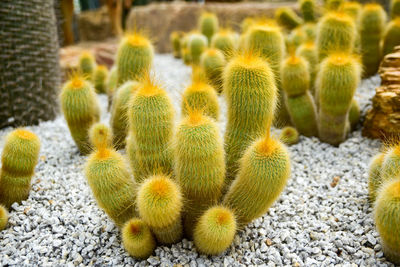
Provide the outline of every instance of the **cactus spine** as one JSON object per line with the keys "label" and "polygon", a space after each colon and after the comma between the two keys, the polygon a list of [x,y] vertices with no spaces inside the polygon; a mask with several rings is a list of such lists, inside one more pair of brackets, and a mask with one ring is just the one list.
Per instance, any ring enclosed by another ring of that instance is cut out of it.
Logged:
{"label": "cactus spine", "polygon": [[371,202],[374,202],[376,198],[377,193],[382,183],[382,175],[381,177],[382,171],[382,167],[385,155],[384,153],[379,153],[379,154],[372,158],[372,159],[369,166],[368,181],[369,197]]}
{"label": "cactus spine", "polygon": [[207,37],[201,34],[197,33],[193,33],[188,36],[188,47],[190,55],[191,61],[193,64],[197,65],[200,63],[200,59],[201,55],[208,45],[208,42]]}
{"label": "cactus spine", "polygon": [[219,27],[218,20],[217,16],[215,14],[207,12],[205,12],[200,16],[198,24],[199,30],[203,35],[207,37],[208,41],[209,44],[214,34],[218,32]]}
{"label": "cactus spine", "polygon": [[319,61],[321,61],[330,54],[336,52],[349,53],[353,52],[356,35],[356,29],[355,24],[352,18],[346,14],[342,12],[331,12],[324,16],[320,21],[317,28],[317,37],[316,42],[318,51]]}
{"label": "cactus spine", "polygon": [[303,23],[302,19],[291,9],[286,7],[282,7],[284,8],[279,8],[275,13],[275,18],[278,23],[289,30],[291,30],[295,28]]}
{"label": "cactus spine", "polygon": [[166,174],[171,174],[172,170],[172,159],[170,146],[170,142],[173,133],[174,111],[170,99],[164,90],[154,81],[148,76],[141,84],[137,91],[128,104],[128,114],[131,138],[127,138],[127,153],[129,157],[136,181],[140,182],[149,176],[159,172]]}
{"label": "cactus spine", "polygon": [[316,116],[316,108],[312,97],[308,92],[310,84],[310,78],[307,61],[303,58],[292,55],[282,64],[281,77],[282,83],[282,87],[285,93],[286,99],[286,103],[292,122],[300,133],[306,136],[318,136],[318,130]]}
{"label": "cactus spine", "polygon": [[71,135],[75,142],[81,154],[87,154],[91,152],[91,147],[89,143],[88,131],[93,124],[99,121],[100,113],[97,97],[91,84],[78,75],[74,75],[71,80],[67,81],[63,88],[60,96],[60,100],[63,113],[68,125]]}
{"label": "cactus spine", "polygon": [[385,257],[396,265],[400,265],[400,179],[395,179],[397,180],[390,181],[384,184],[378,194],[374,210],[375,214],[375,220],[376,226],[382,240],[382,246]]}
{"label": "cactus spine", "polygon": [[271,69],[267,63],[261,58],[254,55],[254,53],[249,52],[238,56],[231,60],[224,71],[224,92],[226,97],[228,114],[227,113],[228,120],[225,135],[225,145],[227,168],[227,186],[233,179],[238,169],[238,161],[249,144],[256,138],[263,134],[271,124],[276,106],[277,98],[277,89],[275,83],[275,78]]}
{"label": "cactus spine", "polygon": [[300,7],[300,9],[303,16],[304,21],[307,22],[312,22],[316,21],[316,5],[315,0],[301,0],[299,1]]}
{"label": "cactus spine", "polygon": [[145,259],[149,257],[155,251],[156,243],[154,238],[149,228],[142,220],[137,218],[133,218],[128,221],[124,226],[122,230],[122,239],[124,247],[128,254],[135,258],[140,259]]}
{"label": "cactus spine", "polygon": [[381,54],[380,44],[384,30],[386,18],[386,14],[382,7],[378,4],[366,4],[362,10],[360,17],[359,33],[361,40],[360,42],[361,46],[362,61],[364,68],[364,75],[367,77],[373,75],[377,72],[381,59],[382,55]]}
{"label": "cactus spine", "polygon": [[145,37],[137,33],[133,33],[135,34],[130,34],[123,38],[119,46],[117,54],[116,62],[118,73],[118,86],[124,83],[129,80],[139,80],[144,74],[150,70],[152,64],[153,58],[153,47],[150,41]]}
{"label": "cactus spine", "polygon": [[291,145],[295,144],[299,142],[299,134],[295,127],[286,126],[288,127],[284,127],[281,132],[279,138],[280,141],[287,145]]}
{"label": "cactus spine", "polygon": [[2,205],[0,205],[0,231],[4,230],[6,228],[8,221],[9,215],[7,209]]}
{"label": "cactus spine", "polygon": [[185,230],[190,237],[192,234],[194,223],[204,210],[210,206],[218,202],[224,182],[225,172],[225,168],[223,142],[220,136],[218,127],[214,120],[204,115],[199,111],[193,110],[182,121],[178,127],[174,142],[175,162],[175,172],[176,178],[180,185],[186,201],[185,214]]}
{"label": "cactus spine", "polygon": [[40,142],[37,136],[33,133],[21,128],[13,131],[7,135],[1,159],[2,163],[0,178],[0,203],[9,208],[15,202],[20,202],[28,198],[31,185],[31,180],[34,174],[34,170],[38,160],[40,148]]}
{"label": "cactus spine", "polygon": [[211,47],[218,49],[223,52],[225,58],[228,60],[230,59],[236,50],[238,46],[238,41],[239,37],[236,33],[229,29],[222,29],[214,35],[211,41]]}
{"label": "cactus spine", "polygon": [[93,82],[96,93],[106,93],[106,82],[108,74],[108,70],[106,66],[104,65],[97,65],[93,75]]}
{"label": "cactus spine", "polygon": [[117,150],[125,147],[125,141],[127,134],[129,126],[128,115],[128,105],[131,98],[138,89],[140,87],[140,83],[135,81],[128,81],[121,86],[118,90],[115,96],[112,104],[111,113],[110,124],[112,128],[113,134],[113,142],[114,146]]}
{"label": "cactus spine", "polygon": [[353,97],[360,80],[361,71],[361,67],[357,59],[349,55],[338,53],[340,54],[332,54],[321,63],[320,70],[318,74],[317,87],[317,97],[319,104],[319,130],[320,140],[328,143],[332,145],[338,145],[345,140],[348,127],[348,115]]}
{"label": "cactus spine", "polygon": [[84,52],[80,55],[79,62],[79,69],[82,74],[83,74],[84,78],[90,81],[92,81],[94,72],[96,67],[96,63],[94,58],[92,54],[89,52]]}
{"label": "cactus spine", "polygon": [[181,42],[182,34],[181,32],[173,31],[170,36],[170,40],[174,57],[176,58],[180,58],[181,56]]}
{"label": "cactus spine", "polygon": [[217,255],[221,253],[227,249],[233,241],[236,231],[236,224],[235,217],[232,211],[226,207],[220,206],[214,206],[206,211],[200,218],[198,222],[195,227],[194,234],[194,243],[199,252],[209,255]]}
{"label": "cactus spine", "polygon": [[222,87],[223,82],[222,79],[222,75],[223,69],[226,64],[225,58],[222,52],[217,49],[213,48],[208,48],[210,49],[205,50],[201,56],[200,64],[204,71],[206,77],[208,81],[214,88],[218,93],[221,93],[223,88]]}
{"label": "cactus spine", "polygon": [[383,56],[388,54],[394,51],[394,47],[400,45],[400,16],[389,23],[386,27],[384,34],[383,41],[383,45],[382,49],[383,53],[382,54]]}
{"label": "cactus spine", "polygon": [[90,138],[96,149],[88,158],[85,168],[85,174],[89,185],[98,204],[116,224],[118,227],[122,227],[124,223],[136,215],[135,207],[136,193],[136,186],[127,169],[124,158],[120,154],[110,147],[112,138],[111,133],[108,127],[102,124],[94,124],[90,130]]}
{"label": "cactus spine", "polygon": [[249,146],[240,161],[240,167],[238,175],[233,182],[224,198],[223,203],[234,210],[236,215],[238,224],[242,226],[263,215],[278,197],[284,188],[290,175],[290,162],[289,155],[286,148],[281,142],[270,137],[269,130],[266,136],[257,140]]}
{"label": "cactus spine", "polygon": [[169,178],[163,175],[156,175],[146,179],[141,185],[138,191],[137,201],[137,205],[140,216],[143,220],[151,229],[158,241],[163,244],[172,244],[178,242],[182,236],[182,231],[181,212],[183,204],[181,192],[177,184]]}

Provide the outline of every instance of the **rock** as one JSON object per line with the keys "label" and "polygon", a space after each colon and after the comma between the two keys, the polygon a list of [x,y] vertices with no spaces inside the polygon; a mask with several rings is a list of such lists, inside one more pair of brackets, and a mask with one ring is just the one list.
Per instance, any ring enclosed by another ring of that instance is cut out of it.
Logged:
{"label": "rock", "polygon": [[114,36],[113,33],[111,24],[107,8],[105,5],[98,9],[81,12],[78,17],[79,32],[79,36],[82,41],[102,41]]}
{"label": "rock", "polygon": [[[280,7],[286,6],[297,10],[297,6],[295,2],[265,3],[212,3],[204,5],[192,2],[176,2],[172,3],[153,3],[149,5],[131,9],[130,13],[127,20],[127,31],[137,29],[145,29],[150,37],[154,37],[154,41],[158,52],[163,53],[171,51],[169,36],[172,31],[182,31],[187,32],[196,28],[198,16],[205,10],[216,13],[220,21],[220,25],[231,26],[236,30],[239,30],[239,26],[242,20],[249,16],[273,17],[275,10]],[[150,18],[161,18],[159,19],[148,19]]]}
{"label": "rock", "polygon": [[400,132],[400,46],[396,48],[394,53],[386,55],[381,64],[379,71],[381,79],[381,86],[376,88],[376,93],[372,100],[372,108],[367,112],[362,133],[365,136],[372,138],[377,138],[386,140],[398,137]]}

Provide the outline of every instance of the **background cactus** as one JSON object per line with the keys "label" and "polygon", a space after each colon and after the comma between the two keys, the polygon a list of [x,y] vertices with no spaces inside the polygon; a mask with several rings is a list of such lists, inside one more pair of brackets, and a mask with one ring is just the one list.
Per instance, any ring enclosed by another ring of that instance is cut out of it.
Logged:
{"label": "background cactus", "polygon": [[213,48],[208,48],[210,49],[205,50],[201,56],[200,64],[204,71],[206,77],[208,81],[214,88],[218,93],[221,93],[223,88],[222,74],[224,66],[226,65],[226,61],[224,56],[222,52],[217,49]]}
{"label": "background cactus", "polygon": [[336,11],[340,9],[345,1],[343,0],[326,0],[325,3],[325,7],[327,11]]}
{"label": "background cactus", "polygon": [[79,70],[82,74],[84,78],[90,81],[93,81],[93,76],[96,66],[96,62],[93,55],[90,52],[86,51],[81,54],[79,60]]}
{"label": "background cactus", "polygon": [[358,2],[353,1],[349,2],[344,2],[341,10],[348,15],[353,18],[353,19],[356,23],[357,24],[359,20],[362,8],[362,5]]}
{"label": "background cactus", "polygon": [[172,32],[170,36],[170,40],[172,48],[172,51],[175,58],[180,58],[181,56],[181,39],[184,33],[175,31],[173,32]]}
{"label": "background cactus", "polygon": [[70,80],[66,82],[62,90],[60,97],[61,106],[65,119],[67,122],[71,135],[75,142],[81,154],[88,154],[91,150],[88,137],[88,131],[91,126],[99,120],[100,115],[100,111],[96,95],[93,88],[90,83],[84,80],[82,76],[74,75]]}
{"label": "background cactus", "polygon": [[300,9],[303,16],[304,21],[307,22],[312,22],[316,21],[316,5],[315,0],[301,0],[299,1],[300,7]]}
{"label": "background cactus", "polygon": [[391,19],[394,19],[400,16],[400,1],[398,0],[391,0],[390,7],[390,15]]}
{"label": "background cactus", "polygon": [[399,45],[400,45],[400,17],[397,18],[390,22],[386,26],[385,33],[384,31],[383,39],[382,56],[384,56],[394,51],[394,48]]}
{"label": "background cactus", "polygon": [[198,24],[199,30],[203,35],[207,37],[208,41],[208,43],[210,43],[212,38],[215,33],[217,33],[219,28],[218,19],[216,15],[212,13],[207,12],[203,12],[199,18],[199,20]]}
{"label": "background cactus", "polygon": [[194,233],[194,243],[199,252],[209,255],[217,255],[221,253],[227,249],[233,241],[236,231],[236,223],[234,213],[229,209],[225,207],[221,206],[214,206],[206,211],[200,218],[195,228]]}
{"label": "background cactus", "polygon": [[108,104],[108,109],[110,109],[112,105],[112,101],[113,99],[114,93],[116,90],[117,85],[118,81],[118,74],[117,67],[114,65],[111,69],[108,76],[106,83],[107,88]]}
{"label": "background cactus", "polygon": [[291,145],[295,144],[299,142],[299,134],[295,127],[286,126],[288,127],[284,127],[281,132],[279,137],[280,141],[284,143],[284,144]]}
{"label": "background cactus", "polygon": [[310,75],[310,91],[313,96],[315,95],[315,81],[318,68],[318,55],[315,44],[312,42],[307,42],[298,47],[299,48],[295,51],[297,55],[304,58],[308,63],[308,67]]}
{"label": "background cactus", "polygon": [[381,174],[381,178],[382,182],[399,176],[400,172],[400,145],[398,144],[388,148],[385,154],[384,160],[382,166]]}
{"label": "background cactus", "polygon": [[201,55],[208,45],[208,41],[206,37],[204,35],[197,33],[193,33],[188,36],[188,48],[190,53],[191,63],[197,65],[200,63],[200,59]]}
{"label": "background cactus", "polygon": [[350,121],[351,130],[354,130],[356,127],[360,119],[361,114],[360,113],[360,108],[358,102],[354,97],[353,100],[352,100],[349,112],[349,123]]}
{"label": "background cactus", "polygon": [[106,93],[106,82],[108,74],[108,70],[106,66],[104,65],[97,65],[94,71],[93,76],[93,82],[96,93]]}
{"label": "background cactus", "polygon": [[282,8],[277,9],[275,13],[275,18],[278,23],[282,26],[290,30],[295,28],[303,23],[302,19],[291,9],[286,7],[282,7]]}
{"label": "background cactus", "polygon": [[128,254],[135,258],[140,259],[145,259],[152,255],[155,249],[156,243],[154,238],[149,228],[141,219],[137,218],[133,218],[128,221],[124,226],[122,230],[122,239],[124,247]]}
{"label": "background cactus", "polygon": [[229,29],[222,29],[214,35],[211,40],[211,47],[218,49],[223,52],[225,58],[228,60],[232,57],[234,53],[235,53],[238,46],[238,41],[239,37],[236,33]]}
{"label": "background cactus", "polygon": [[129,34],[124,38],[123,38],[119,46],[117,54],[116,62],[118,74],[118,81],[117,85],[120,85],[129,80],[140,80],[143,75],[150,70],[152,63],[154,54],[152,45],[149,39],[137,33]]}
{"label": "background cactus", "polygon": [[383,162],[385,155],[384,153],[379,153],[379,154],[373,157],[369,165],[368,182],[369,198],[371,202],[374,202],[376,198],[377,193],[382,183],[382,178],[381,173]]}
{"label": "background cactus", "polygon": [[16,129],[7,135],[2,154],[2,164],[0,176],[0,203],[8,208],[15,202],[20,202],[28,198],[31,186],[31,180],[34,174],[34,169],[37,164],[40,150],[40,141],[37,136],[33,133],[24,129]]}
{"label": "background cactus", "polygon": [[9,215],[7,210],[4,206],[0,205],[0,231],[4,230],[6,228],[8,221]]}
{"label": "background cactus", "polygon": [[150,227],[156,238],[161,244],[172,244],[178,242],[182,237],[182,229],[181,214],[183,203],[181,192],[177,184],[169,178],[163,175],[156,175],[146,179],[139,187],[137,199],[137,205],[140,216],[146,224]]}

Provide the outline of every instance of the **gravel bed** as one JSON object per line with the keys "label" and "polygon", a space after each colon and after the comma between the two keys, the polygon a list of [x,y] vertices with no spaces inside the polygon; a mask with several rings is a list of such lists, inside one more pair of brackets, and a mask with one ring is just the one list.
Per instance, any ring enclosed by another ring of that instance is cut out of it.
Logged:
{"label": "gravel bed", "polygon": [[[336,148],[320,142],[315,138],[301,137],[301,142],[290,147],[292,163],[292,176],[285,191],[265,216],[255,221],[236,235],[233,245],[222,256],[210,257],[198,254],[192,242],[185,240],[169,247],[163,246],[157,248],[154,255],[147,260],[139,262],[128,256],[122,247],[120,234],[111,221],[97,206],[82,171],[86,159],[80,155],[71,138],[66,123],[62,117],[28,128],[37,133],[43,143],[30,197],[20,205],[16,204],[12,206],[8,228],[0,233],[0,265],[28,266],[32,265],[49,266],[119,266],[128,265],[141,266],[152,265],[171,266],[175,264],[186,266],[240,266],[257,265],[280,266],[284,265],[305,266],[357,265],[362,266],[390,266],[383,256],[379,237],[374,227],[372,211],[367,198],[367,171],[370,158],[379,151],[380,142],[362,137],[360,130],[353,132],[348,140]],[[180,94],[190,78],[190,69],[169,55],[156,55],[154,65],[156,76],[165,86],[174,102],[179,119]],[[363,82],[356,94],[364,113],[369,104],[380,78],[375,77]],[[105,114],[106,96],[99,96],[103,107],[103,121],[108,122],[109,114]],[[13,129],[0,130],[0,150],[4,144],[4,136]],[[222,115],[221,129],[225,128],[225,115]],[[222,109],[225,114],[225,103],[221,98]],[[331,183],[336,180],[337,186]]]}

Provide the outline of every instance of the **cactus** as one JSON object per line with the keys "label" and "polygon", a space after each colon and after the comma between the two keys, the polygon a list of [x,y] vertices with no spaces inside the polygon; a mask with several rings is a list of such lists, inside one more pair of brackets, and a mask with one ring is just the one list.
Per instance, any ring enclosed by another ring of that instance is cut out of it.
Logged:
{"label": "cactus", "polygon": [[69,128],[71,135],[75,142],[81,154],[88,154],[91,150],[88,137],[88,131],[91,126],[99,120],[100,115],[100,111],[96,95],[93,88],[90,83],[84,80],[81,75],[75,74],[70,80],[65,83],[60,96],[61,107]]}
{"label": "cactus", "polygon": [[181,52],[182,54],[182,58],[185,65],[190,65],[192,61],[191,58],[190,50],[187,48],[183,48]]}
{"label": "cactus", "polygon": [[307,22],[312,22],[316,21],[316,5],[315,0],[300,0],[299,3],[301,12],[303,16],[304,21]]}
{"label": "cactus", "polygon": [[227,168],[227,176],[228,180],[226,184],[230,184],[236,173],[238,168],[238,161],[246,148],[253,140],[263,134],[272,121],[276,107],[277,99],[277,89],[275,83],[275,79],[272,70],[264,60],[253,53],[247,52],[232,59],[224,70],[224,92],[226,97],[228,114],[227,114],[228,120],[225,135],[225,145]]}
{"label": "cactus", "polygon": [[173,32],[172,32],[170,36],[170,40],[174,57],[176,58],[180,58],[181,56],[181,39],[184,33],[175,31]]}
{"label": "cactus", "polygon": [[236,50],[238,46],[238,41],[239,37],[238,37],[237,33],[236,33],[229,29],[222,29],[214,35],[211,41],[211,47],[218,49],[222,51],[226,59],[228,60],[232,57]]}
{"label": "cactus", "polygon": [[188,36],[188,47],[190,54],[191,59],[191,63],[197,65],[200,63],[200,59],[201,55],[208,45],[208,41],[206,37],[204,35],[197,33],[193,33]]}
{"label": "cactus", "polygon": [[128,34],[125,38],[123,38],[119,46],[117,53],[116,63],[118,72],[118,81],[117,86],[121,85],[129,80],[140,80],[144,74],[150,70],[152,64],[153,58],[153,47],[149,39],[138,33]]}
{"label": "cactus", "polygon": [[394,51],[394,47],[400,45],[400,16],[392,21],[387,25],[384,33],[383,40],[382,55],[384,56]]}
{"label": "cactus", "polygon": [[325,9],[328,11],[335,11],[340,10],[342,6],[345,1],[346,0],[326,0],[325,3]]}
{"label": "cactus", "polygon": [[304,42],[314,42],[316,38],[317,26],[315,23],[306,23],[302,25],[303,32],[305,33],[305,38]]}
{"label": "cactus", "polygon": [[282,8],[277,9],[275,13],[275,18],[278,23],[289,30],[291,30],[295,28],[303,23],[302,19],[291,9],[286,7],[282,7]]}
{"label": "cactus", "polygon": [[361,12],[362,7],[360,3],[358,2],[352,1],[354,2],[344,2],[342,6],[342,11],[348,15],[353,18],[353,19],[356,23],[357,24],[359,20]]}
{"label": "cactus", "polygon": [[268,128],[266,136],[259,139],[254,142],[248,147],[240,161],[240,166],[238,174],[233,182],[224,198],[223,203],[234,210],[239,225],[242,226],[263,215],[278,197],[284,188],[290,175],[290,161],[288,152],[285,146],[279,141],[270,137]]}
{"label": "cactus", "polygon": [[292,122],[300,133],[306,136],[317,136],[318,134],[315,105],[313,99],[308,91],[310,86],[310,75],[308,69],[308,62],[303,58],[292,55],[283,62],[281,72],[282,87],[285,93],[286,99],[286,103]]}
{"label": "cactus", "polygon": [[94,80],[93,79],[93,75],[96,67],[96,62],[93,56],[90,52],[86,51],[81,54],[79,58],[79,71],[83,74],[84,78],[90,81]]}
{"label": "cactus", "polygon": [[291,145],[296,144],[299,142],[299,135],[298,131],[294,128],[289,126],[285,127],[284,127],[281,132],[279,137],[280,141],[287,145]]}
{"label": "cactus", "polygon": [[136,215],[135,207],[136,193],[136,186],[128,171],[123,156],[110,147],[112,138],[111,133],[108,127],[102,124],[94,124],[90,130],[90,138],[91,142],[95,147],[95,151],[91,153],[86,163],[85,170],[85,174],[89,185],[98,204],[115,223],[118,227],[122,227],[124,223]]}
{"label": "cactus", "polygon": [[0,231],[4,230],[6,228],[8,221],[9,215],[7,210],[4,206],[0,205]]}
{"label": "cactus", "polygon": [[390,7],[390,15],[391,19],[395,19],[400,16],[400,1],[398,0],[391,0]]}
{"label": "cactus", "polygon": [[227,249],[233,241],[236,231],[236,223],[234,213],[229,209],[225,207],[221,206],[214,206],[207,210],[200,218],[195,227],[194,234],[194,243],[198,251],[201,253],[209,255],[217,255],[221,253]]}
{"label": "cactus", "polygon": [[338,145],[345,140],[348,124],[348,115],[353,97],[360,80],[361,67],[356,57],[340,53],[335,53],[326,58],[321,64],[317,82],[317,100],[319,103],[319,130],[320,140],[328,143],[332,145]]}
{"label": "cactus", "polygon": [[397,180],[390,181],[384,184],[379,192],[376,200],[376,204],[374,208],[374,217],[376,226],[382,241],[382,246],[385,257],[390,261],[396,265],[400,265],[400,194],[400,179],[395,179]]}
{"label": "cactus", "polygon": [[218,19],[216,15],[212,13],[207,12],[203,12],[199,18],[198,24],[199,30],[203,35],[207,37],[208,41],[209,44],[214,34],[218,32],[219,25],[218,24]]}
{"label": "cactus", "polygon": [[197,110],[192,110],[182,121],[178,127],[174,141],[175,163],[175,172],[176,178],[180,185],[186,201],[185,214],[185,230],[190,238],[191,237],[195,222],[205,209],[214,204],[216,204],[219,199],[224,182],[225,172],[225,168],[223,142],[220,136],[218,127],[214,120],[202,114]]}
{"label": "cactus", "polygon": [[128,221],[124,226],[122,230],[122,239],[124,247],[128,254],[135,258],[140,259],[145,259],[152,255],[155,249],[156,243],[154,238],[149,228],[142,220],[137,218],[133,218]]}
{"label": "cactus", "polygon": [[200,64],[204,71],[208,81],[214,88],[218,93],[221,93],[223,88],[222,87],[223,82],[222,79],[222,75],[223,69],[226,64],[225,58],[222,52],[217,49],[213,48],[208,48],[210,49],[205,50],[201,56]]}
{"label": "cactus", "polygon": [[319,61],[321,61],[330,54],[336,52],[348,53],[352,53],[354,48],[355,39],[356,33],[356,29],[355,24],[352,18],[346,14],[342,12],[330,12],[321,19],[318,25],[317,32],[317,37],[316,42],[318,51]]}
{"label": "cactus", "polygon": [[360,119],[360,108],[358,102],[354,97],[353,100],[352,100],[349,112],[349,119],[351,130],[354,130],[356,127]]}
{"label": "cactus", "polygon": [[246,17],[246,18],[242,20],[240,27],[241,29],[241,33],[246,33],[249,28],[255,24],[255,19],[251,17]]}
{"label": "cactus", "polygon": [[205,79],[194,77],[192,83],[185,90],[182,97],[182,113],[185,117],[191,110],[203,110],[204,114],[218,121],[219,115],[219,108],[218,97],[215,89],[206,83]]}
{"label": "cactus", "polygon": [[315,93],[315,82],[318,66],[318,56],[315,44],[312,42],[307,42],[298,47],[298,48],[296,52],[297,55],[304,58],[308,62],[310,77],[310,91],[314,97]]}
{"label": "cactus", "polygon": [[93,75],[93,82],[96,93],[106,93],[106,83],[108,72],[108,70],[106,66],[104,65],[97,65]]}
{"label": "cactus", "polygon": [[394,177],[398,177],[400,174],[400,145],[396,144],[395,146],[389,147],[385,155],[384,160],[382,166],[381,177],[382,175],[382,181],[386,181],[393,178]]}
{"label": "cactus", "polygon": [[382,57],[381,53],[380,44],[383,34],[385,25],[386,17],[385,11],[383,9],[379,4],[374,4],[366,4],[362,10],[360,17],[360,23],[359,28],[361,51],[362,57],[362,61],[364,68],[364,75],[367,77],[373,75],[377,72]]}
{"label": "cactus", "polygon": [[108,77],[106,84],[107,89],[108,103],[108,109],[110,109],[112,105],[112,100],[117,86],[118,78],[118,74],[117,67],[115,66],[113,66],[110,71]]}
{"label": "cactus", "polygon": [[110,124],[112,128],[113,134],[113,142],[114,146],[117,150],[125,147],[125,141],[127,134],[129,126],[128,117],[128,104],[130,100],[134,94],[138,89],[140,87],[140,83],[135,81],[128,81],[121,86],[118,90],[116,94],[112,105],[111,112]]}
{"label": "cactus", "polygon": [[307,38],[303,28],[304,27],[300,26],[292,30],[286,39],[286,45],[288,50],[294,49],[301,45],[306,39]]}
{"label": "cactus", "polygon": [[172,172],[172,154],[169,144],[173,134],[174,112],[172,104],[170,99],[162,87],[149,77],[143,81],[135,94],[131,99],[128,105],[128,115],[130,128],[131,138],[127,139],[127,148],[129,158],[136,181],[140,182],[149,176],[154,174],[158,171],[167,175]]}
{"label": "cactus", "polygon": [[382,182],[382,178],[381,174],[382,170],[382,167],[385,155],[384,153],[379,153],[379,154],[373,157],[369,165],[368,182],[369,198],[371,202],[374,202],[376,198],[377,193],[380,187]]}
{"label": "cactus", "polygon": [[169,178],[163,175],[154,175],[154,176],[147,178],[141,185],[138,191],[137,202],[138,211],[140,216],[143,220],[150,228],[158,241],[162,244],[172,244],[178,242],[182,237],[182,229],[181,214],[183,203],[181,192],[177,184]]}
{"label": "cactus", "polygon": [[20,202],[28,198],[31,186],[31,180],[34,174],[34,170],[38,160],[40,148],[40,141],[35,134],[25,129],[20,128],[13,131],[7,135],[1,159],[2,163],[0,178],[0,203],[8,208],[15,202]]}

